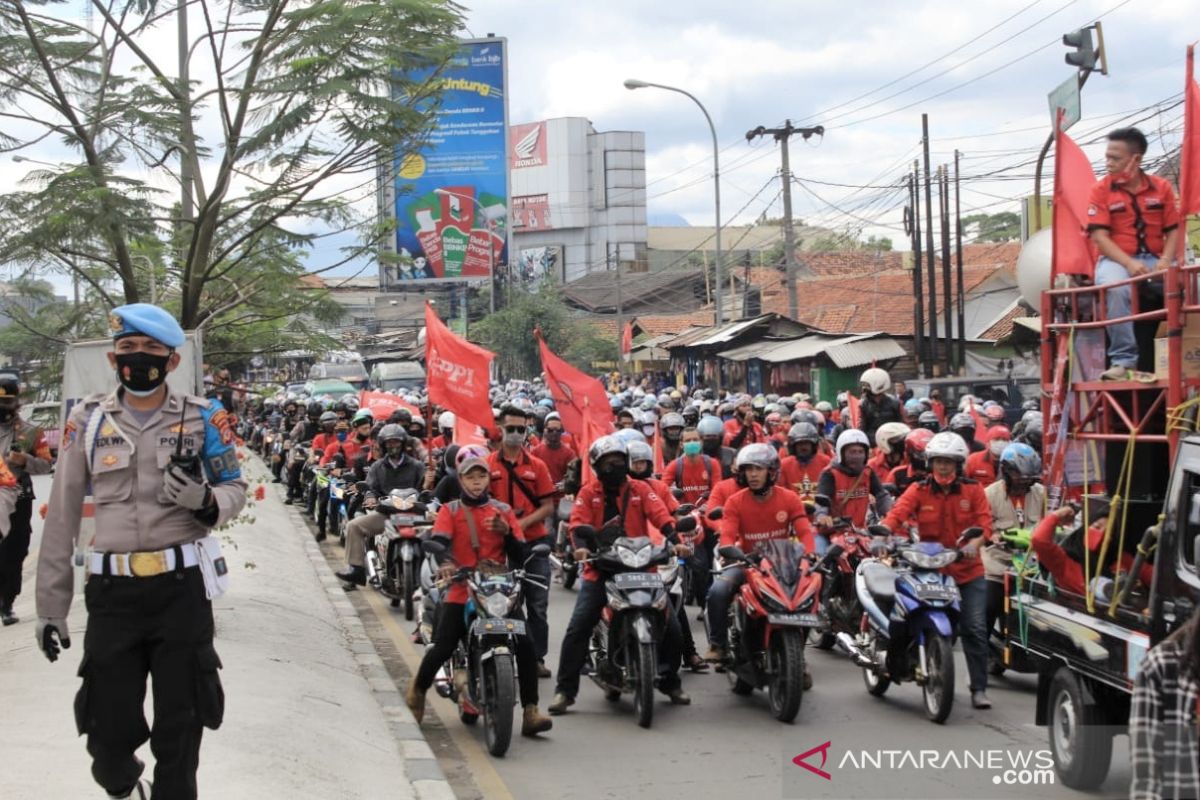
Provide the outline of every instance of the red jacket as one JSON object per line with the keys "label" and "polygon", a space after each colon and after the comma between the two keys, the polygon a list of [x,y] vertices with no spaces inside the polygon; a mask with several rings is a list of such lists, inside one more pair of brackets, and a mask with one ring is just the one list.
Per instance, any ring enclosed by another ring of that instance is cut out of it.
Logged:
{"label": "red jacket", "polygon": [[370,448],[370,440],[364,443],[360,443],[352,437],[348,437],[345,442],[336,442],[332,445],[326,446],[324,455],[321,458],[319,464],[326,465],[339,453],[344,454],[346,465],[350,466],[355,458],[356,458],[364,447]]}
{"label": "red jacket", "polygon": [[[490,454],[488,460],[491,478],[489,491],[493,497],[511,506],[520,519],[536,511],[544,500],[553,498],[555,494],[554,484],[545,463],[523,450],[512,467],[520,483],[524,486],[524,491],[511,479],[509,470],[504,466],[502,451],[498,450]],[[533,542],[546,535],[544,522],[540,521],[525,528],[525,539]]]}
{"label": "red jacket", "polygon": [[[919,538],[923,541],[936,541],[948,548],[954,548],[963,531],[971,527],[982,528],[985,544],[991,537],[992,521],[990,507],[982,485],[968,480],[959,479],[945,489],[930,478],[911,484],[881,523],[897,534],[905,534],[908,523],[916,522]],[[962,558],[943,570],[960,585],[985,576],[981,558]]]}
{"label": "red jacket", "polygon": [[757,421],[752,422],[749,426],[745,426],[748,430],[737,445],[732,443],[742,431],[743,425],[742,421],[736,417],[727,420],[724,424],[725,435],[724,440],[724,446],[740,448],[753,443],[766,443],[766,437],[762,427]]}
{"label": "red jacket", "polygon": [[694,457],[683,456],[670,462],[664,469],[662,478],[670,486],[677,486],[683,490],[684,496],[682,502],[696,504],[705,494],[710,496],[708,504],[711,508],[711,493],[721,480],[721,466],[719,461],[702,454]]}
{"label": "red jacket", "polygon": [[312,441],[312,448],[314,451],[319,450],[324,450],[339,443],[335,433],[328,433],[320,432],[315,435]]}
{"label": "red jacket", "polygon": [[794,456],[787,456],[782,460],[780,474],[780,484],[792,489],[804,499],[810,499],[816,494],[818,482],[821,474],[831,464],[831,458],[823,453],[818,452],[804,465]]}
{"label": "red jacket", "polygon": [[[461,567],[474,567],[480,559],[502,563],[506,561],[505,545],[507,537],[490,531],[491,518],[499,516],[508,524],[511,536],[520,541],[524,541],[524,537],[516,517],[509,506],[495,499],[491,499],[483,506],[469,506],[459,500],[452,501],[442,506],[439,510],[432,529],[432,535],[450,539],[449,554],[454,563]],[[454,582],[445,596],[448,603],[466,603],[468,598],[467,587],[464,582]],[[479,551],[474,550],[467,520],[468,513],[474,518],[476,532],[479,542]]]}
{"label": "red jacket", "polygon": [[814,535],[808,520],[805,506],[796,493],[776,485],[765,497],[758,497],[748,489],[741,489],[727,501],[724,507],[724,516],[720,523],[720,546],[736,545],[747,553],[753,552],[760,542],[797,537],[808,553],[814,552]]}
{"label": "red jacket", "polygon": [[[1058,588],[1080,595],[1086,595],[1085,575],[1083,565],[1069,556],[1063,548],[1055,542],[1054,537],[1058,524],[1057,515],[1051,514],[1042,518],[1034,530],[1031,539],[1031,548],[1037,556],[1038,563],[1049,572]],[[1153,564],[1144,563],[1138,578],[1146,586],[1150,586],[1153,578]],[[1131,569],[1134,558],[1127,553],[1122,553],[1120,560],[1122,572],[1127,573]],[[1117,549],[1115,538],[1109,545],[1111,549]],[[1111,576],[1113,570],[1109,569],[1102,573]]]}
{"label": "red jacket", "polygon": [[[665,503],[646,482],[630,478],[619,492],[616,501],[617,509],[623,512],[623,525],[626,536],[633,538],[647,536],[657,545],[665,541],[660,529],[674,521]],[[577,492],[568,525],[574,543],[573,530],[580,525],[589,525],[599,531],[608,520],[605,516],[605,499],[604,488],[598,479],[593,478]],[[596,581],[600,575],[590,564],[584,564],[583,578]],[[581,545],[575,541],[576,548]]]}
{"label": "red jacket", "polygon": [[887,476],[894,469],[907,463],[907,459],[906,455],[902,455],[901,459],[894,464],[889,464],[887,460],[887,455],[881,450],[876,449],[876,454],[868,460],[867,465],[877,476]]}
{"label": "red jacket", "polygon": [[998,460],[993,460],[988,449],[970,454],[967,458],[964,471],[965,476],[977,482],[986,487],[997,479],[997,466]]}

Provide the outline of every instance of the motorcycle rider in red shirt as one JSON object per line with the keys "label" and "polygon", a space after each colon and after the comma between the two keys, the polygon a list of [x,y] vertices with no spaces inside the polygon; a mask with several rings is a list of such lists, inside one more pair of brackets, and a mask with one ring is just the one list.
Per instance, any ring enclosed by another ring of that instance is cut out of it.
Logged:
{"label": "motorcycle rider in red shirt", "polygon": [[1008,427],[1001,425],[997,425],[989,428],[986,434],[987,444],[987,449],[969,455],[966,463],[965,472],[967,477],[978,482],[984,487],[988,486],[995,481],[999,473],[999,465],[1000,457],[1004,450],[1012,441],[1012,434]]}
{"label": "motorcycle rider in red shirt", "polygon": [[[746,488],[733,495],[724,505],[724,515],[721,521],[721,546],[738,546],[748,554],[755,550],[759,542],[797,537],[807,553],[813,552],[814,538],[804,503],[791,490],[775,485],[781,468],[778,455],[768,443],[748,446],[739,451],[736,463],[737,471]],[[709,627],[710,648],[705,657],[707,661],[720,663],[724,660],[727,647],[728,611],[734,595],[747,578],[742,566],[730,566],[715,580],[708,594],[706,614]],[[805,688],[811,687],[811,680],[806,671]]]}
{"label": "motorcycle rider in red shirt", "polygon": [[[837,518],[848,517],[855,527],[862,528],[866,526],[868,512],[873,504],[878,514],[886,513],[893,500],[876,475],[867,465],[869,443],[865,433],[856,429],[846,429],[838,437],[836,449],[838,459],[821,475],[816,493],[830,501],[829,507],[818,505],[816,522],[819,529],[831,526]],[[817,554],[823,554],[827,546],[826,536],[817,533]]]}
{"label": "motorcycle rider in red shirt", "polygon": [[734,416],[724,423],[724,445],[736,450],[753,443],[761,443],[766,441],[766,436],[761,425],[755,418],[752,400],[744,395],[737,403],[735,407]]}
{"label": "motorcycle rider in red shirt", "polygon": [[[510,546],[523,551],[523,532],[511,507],[489,496],[490,472],[487,449],[477,444],[460,448],[456,461],[462,497],[440,507],[430,537],[446,546],[447,551],[439,569],[439,577],[447,580],[458,568],[473,567],[484,561],[504,563]],[[458,642],[466,633],[464,610],[468,597],[466,585],[457,581],[451,585],[438,609],[434,638],[406,692],[406,702],[419,725],[423,717],[426,694],[440,668],[453,653]],[[532,640],[526,635],[517,638],[518,683],[523,711],[522,735],[531,736],[551,729],[553,721],[538,712],[537,660]]]}
{"label": "motorcycle rider in red shirt", "polygon": [[821,436],[816,426],[808,422],[796,422],[788,432],[788,447],[790,454],[781,461],[781,483],[794,491],[804,499],[811,499],[816,493],[820,476],[833,460],[819,450]]}
{"label": "motorcycle rider in red shirt", "polygon": [[[574,540],[574,530],[581,525],[590,525],[595,529],[616,528],[630,538],[647,537],[657,546],[674,535],[674,522],[663,500],[643,481],[629,478],[629,458],[626,444],[614,436],[603,436],[589,447],[588,457],[595,476],[577,493],[568,527]],[[576,601],[561,647],[555,697],[547,709],[551,715],[563,714],[574,703],[590,638],[607,602],[604,578],[590,563],[584,563]],[[691,698],[682,690],[678,674],[682,636],[677,615],[668,614],[660,655],[660,673],[658,687],[676,705],[688,705]],[[576,561],[586,562],[592,554],[576,542]],[[691,555],[691,549],[683,545],[675,545],[676,555]]]}
{"label": "motorcycle rider in red shirt", "polygon": [[[961,609],[958,626],[969,674],[973,708],[982,709],[991,708],[991,703],[986,694],[988,670],[988,634],[986,623],[988,591],[980,549],[990,539],[992,522],[991,510],[982,485],[963,476],[962,472],[969,452],[966,444],[958,434],[947,431],[935,435],[925,450],[931,472],[926,479],[911,485],[899,499],[882,523],[896,535],[906,535],[909,526],[915,522],[921,541],[937,541],[947,548],[957,548],[960,535],[969,528],[979,528],[983,533],[962,544],[960,558],[942,571],[955,579],[961,594]],[[893,645],[888,651],[902,652],[902,648]]]}
{"label": "motorcycle rider in red shirt", "polygon": [[868,460],[868,466],[877,477],[883,480],[896,468],[904,463],[906,456],[904,445],[905,439],[912,429],[902,422],[889,422],[880,425],[875,434],[876,450],[876,455]]}

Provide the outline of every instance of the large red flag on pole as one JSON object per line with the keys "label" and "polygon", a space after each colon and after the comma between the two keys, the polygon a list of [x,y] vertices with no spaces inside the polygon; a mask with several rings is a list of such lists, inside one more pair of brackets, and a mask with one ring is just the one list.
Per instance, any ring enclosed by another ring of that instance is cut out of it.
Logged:
{"label": "large red flag on pole", "polygon": [[459,337],[446,327],[434,311],[431,304],[427,302],[425,310],[427,383],[430,402],[452,411],[459,417],[490,431],[495,425],[489,396],[490,380],[490,366],[494,354]]}
{"label": "large red flag on pole", "polygon": [[579,445],[578,452],[581,462],[581,482],[584,486],[591,481],[593,474],[590,463],[589,454],[590,447],[596,439],[600,438],[608,433],[607,428],[597,424],[590,410],[585,409],[582,419],[582,428],[578,439]]}
{"label": "large red flag on pole", "polygon": [[1086,224],[1089,195],[1095,182],[1095,176],[1090,163],[1081,149],[1062,129],[1063,110],[1059,109],[1057,114],[1053,205],[1052,286],[1053,278],[1063,274],[1092,276],[1095,263],[1095,254],[1086,233]]}
{"label": "large red flag on pole", "polygon": [[[1200,86],[1195,79],[1194,70],[1194,45],[1189,45],[1187,50],[1184,123],[1183,134],[1180,157],[1180,211],[1181,217],[1200,213]],[[1182,232],[1178,239],[1179,255],[1186,250],[1186,220],[1181,220]]]}
{"label": "large red flag on pole", "polygon": [[854,395],[848,392],[847,397],[848,406],[850,413],[850,428],[860,428],[861,417],[860,400]]}
{"label": "large red flag on pole", "polygon": [[574,437],[584,436],[584,412],[591,416],[593,422],[603,434],[609,432],[612,426],[612,410],[608,395],[602,383],[597,379],[587,375],[553,353],[546,343],[539,328],[534,333],[538,340],[546,384],[555,402],[555,408],[562,418],[564,428]]}
{"label": "large red flag on pole", "polygon": [[621,346],[620,351],[622,356],[627,360],[631,354],[633,337],[632,328],[632,322],[630,321],[624,324],[621,336]]}

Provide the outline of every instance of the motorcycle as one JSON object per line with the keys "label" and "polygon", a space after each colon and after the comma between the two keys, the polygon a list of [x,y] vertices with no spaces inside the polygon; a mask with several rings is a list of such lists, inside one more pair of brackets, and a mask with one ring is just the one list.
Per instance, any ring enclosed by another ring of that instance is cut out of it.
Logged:
{"label": "motorcycle", "polygon": [[[515,618],[521,606],[523,584],[528,583],[544,589],[548,587],[522,569],[506,570],[498,565],[479,564],[475,569],[460,569],[450,581],[466,581],[469,591],[469,599],[465,610],[468,633],[458,645],[451,659],[439,672],[434,685],[438,695],[458,702],[461,722],[472,726],[482,715],[487,748],[491,755],[502,758],[511,743],[514,707],[517,699],[515,663],[518,637],[527,635],[525,620]],[[438,541],[426,540],[422,546],[423,554],[439,560],[446,552],[445,546]],[[532,548],[525,564],[534,558],[546,556],[550,551],[549,545],[541,544]]]}
{"label": "motorcycle", "polygon": [[[387,517],[384,531],[376,537],[366,553],[366,567],[368,583],[390,599],[392,607],[404,606],[406,620],[413,620],[416,612],[415,594],[419,587],[421,535],[429,529],[432,523],[428,518],[426,502],[416,489],[396,489],[380,500],[375,509]],[[358,490],[365,490],[365,483],[359,483]]]}
{"label": "motorcycle", "polygon": [[329,468],[319,463],[323,453],[322,449],[313,448],[311,456],[301,473],[303,507],[308,517],[316,519],[316,506],[319,490],[327,486]]}
{"label": "motorcycle", "polygon": [[[867,692],[876,697],[882,696],[893,682],[912,681],[922,687],[926,717],[936,723],[943,723],[949,716],[954,700],[955,671],[953,648],[960,609],[960,592],[953,579],[940,571],[959,559],[960,552],[935,542],[915,542],[910,539],[894,540],[887,529],[876,526],[871,534],[890,537],[886,555],[861,562],[856,573],[856,590],[864,609],[860,631],[854,636],[847,632],[837,634],[837,643],[862,669]],[[903,653],[892,655],[897,674],[889,671],[888,656],[893,630],[904,634],[906,642]],[[982,534],[979,528],[964,531],[960,542]]]}
{"label": "motorcycle", "polygon": [[552,566],[558,569],[562,578],[562,585],[564,589],[571,589],[577,580],[579,568],[574,559],[574,552],[571,544],[567,526],[574,504],[574,496],[566,495],[559,499],[555,516],[557,520],[555,551],[551,556]]}
{"label": "motorcycle", "polygon": [[992,558],[1007,562],[1007,568],[1004,575],[998,579],[989,574],[989,604],[995,604],[995,623],[989,631],[989,673],[997,678],[1010,669],[1019,673],[1033,673],[1038,671],[1038,664],[1034,663],[1024,648],[1007,648],[1006,618],[1002,606],[1006,595],[1005,582],[1031,578],[1030,570],[1035,577],[1038,573],[1037,566],[1027,565],[1032,528],[1012,528],[993,535],[992,543],[985,551],[985,568],[988,563],[987,559]]}
{"label": "motorcycle", "polygon": [[827,537],[831,547],[838,546],[840,554],[823,585],[821,594],[822,616],[820,628],[809,629],[809,643],[820,650],[831,650],[836,642],[836,634],[840,632],[856,633],[861,627],[862,609],[855,586],[855,575],[859,563],[870,555],[869,549],[871,537],[866,531],[855,528],[849,519],[844,517],[820,532]]}
{"label": "motorcycle", "polygon": [[841,553],[832,545],[821,559],[806,553],[798,543],[786,539],[769,541],[749,556],[736,546],[721,547],[719,553],[725,564],[739,563],[745,568],[746,579],[730,607],[729,646],[723,666],[735,694],[748,695],[758,688],[767,688],[773,717],[782,722],[792,722],[800,710],[804,688],[804,645],[809,632],[821,625],[820,598],[824,574]]}
{"label": "motorcycle", "polygon": [[349,520],[348,515],[348,507],[351,499],[357,492],[356,485],[348,481],[343,474],[345,470],[334,470],[338,474],[331,473],[329,477],[329,503],[327,515],[330,536],[336,537],[341,545],[345,546],[346,528]]}
{"label": "motorcycle", "polygon": [[[607,603],[592,633],[586,662],[591,679],[604,691],[607,701],[616,702],[623,693],[632,693],[638,726],[649,728],[653,718],[653,691],[658,672],[657,642],[661,640],[668,623],[668,614],[674,613],[667,586],[656,568],[674,561],[671,543],[655,546],[648,536],[626,537],[623,530],[607,528],[597,532],[592,526],[582,525],[574,529],[576,542],[596,554],[586,560],[605,576]],[[696,523],[689,517],[679,521],[675,530],[689,531]]]}

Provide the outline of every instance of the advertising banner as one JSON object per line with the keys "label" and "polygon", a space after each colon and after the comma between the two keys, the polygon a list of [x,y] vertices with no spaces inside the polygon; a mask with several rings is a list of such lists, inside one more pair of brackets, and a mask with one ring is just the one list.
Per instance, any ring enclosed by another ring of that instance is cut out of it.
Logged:
{"label": "advertising banner", "polygon": [[562,279],[562,246],[553,245],[519,250],[514,265],[514,282],[530,291],[535,291],[546,279]]}
{"label": "advertising banner", "polygon": [[419,151],[396,151],[395,207],[397,264],[385,264],[381,278],[384,290],[394,290],[411,281],[491,278],[493,266],[507,261],[508,195],[507,103],[505,89],[506,65],[505,39],[464,41],[458,55],[441,72],[442,92],[436,122],[427,142]]}
{"label": "advertising banner", "polygon": [[555,227],[552,221],[550,204],[548,195],[544,193],[535,195],[518,196],[512,198],[513,212],[513,225],[521,231],[526,232],[551,229]]}
{"label": "advertising banner", "polygon": [[546,165],[547,161],[547,130],[545,121],[512,126],[510,138],[512,145],[510,153],[510,168],[515,169]]}

